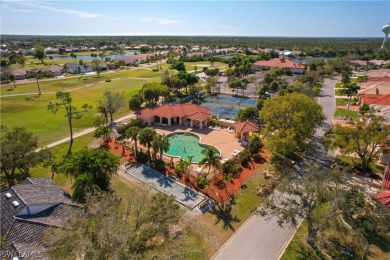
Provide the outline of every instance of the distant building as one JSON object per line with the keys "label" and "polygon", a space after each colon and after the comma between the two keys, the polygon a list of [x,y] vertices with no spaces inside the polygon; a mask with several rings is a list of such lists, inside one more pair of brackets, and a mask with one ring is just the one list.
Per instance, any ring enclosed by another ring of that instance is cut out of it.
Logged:
{"label": "distant building", "polygon": [[83,208],[81,205],[72,202],[69,195],[50,179],[42,178],[27,178],[26,180],[17,185],[1,190],[1,237],[5,239],[6,246],[3,250],[2,255],[11,253],[15,256],[22,256],[28,253],[39,258],[45,251],[44,233],[51,228],[61,227],[62,223],[72,217]]}
{"label": "distant building", "polygon": [[150,126],[153,124],[166,126],[177,125],[188,125],[191,127],[197,127],[201,129],[209,123],[212,117],[210,109],[198,105],[192,104],[182,104],[170,105],[166,104],[155,108],[146,108],[141,110],[136,113],[138,118],[142,119],[146,123]]}
{"label": "distant building", "polygon": [[93,70],[93,68],[89,65],[83,66],[85,65],[81,65],[74,63],[69,62],[65,64],[67,68],[67,72],[72,74],[85,73],[92,72]]}
{"label": "distant building", "polygon": [[63,74],[63,67],[56,65],[50,65],[43,67],[40,71],[46,75],[50,75],[50,74],[54,76],[59,76]]}
{"label": "distant building", "polygon": [[359,89],[358,95],[371,94],[382,95],[386,94],[390,94],[390,73],[389,76],[376,77],[372,77],[368,76],[369,77],[367,81],[358,84],[360,87],[360,91]]}
{"label": "distant building", "polygon": [[275,58],[268,61],[259,60],[253,64],[253,69],[258,70],[268,70],[272,68],[290,69],[292,73],[297,74],[303,74],[305,70],[305,66],[299,63],[297,63],[289,59],[283,58]]}
{"label": "distant building", "polygon": [[34,68],[28,67],[21,67],[17,68],[8,68],[1,71],[1,78],[2,80],[9,79],[9,75],[14,75],[16,81],[17,80],[22,80],[27,78],[29,73],[34,70]]}

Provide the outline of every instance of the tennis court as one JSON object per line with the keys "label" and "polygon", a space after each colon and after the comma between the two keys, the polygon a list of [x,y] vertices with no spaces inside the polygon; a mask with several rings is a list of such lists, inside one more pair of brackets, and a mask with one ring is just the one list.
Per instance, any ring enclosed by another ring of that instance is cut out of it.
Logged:
{"label": "tennis court", "polygon": [[207,96],[204,103],[201,106],[205,107],[211,110],[212,114],[223,118],[227,118],[231,119],[235,118],[237,114],[239,109],[250,106],[256,106],[257,100],[258,99],[244,97],[225,95],[220,94],[212,96]]}
{"label": "tennis court", "polygon": [[208,96],[206,97],[206,101],[210,103],[222,103],[236,105],[240,104],[240,106],[245,106],[243,107],[250,106],[256,106],[257,100],[258,99],[245,97],[226,95],[218,94],[219,95]]}
{"label": "tennis court", "polygon": [[201,106],[205,107],[209,109],[210,109],[212,114],[220,117],[232,119],[237,115],[239,109],[235,107],[231,106],[224,105],[220,104],[210,103],[203,103]]}

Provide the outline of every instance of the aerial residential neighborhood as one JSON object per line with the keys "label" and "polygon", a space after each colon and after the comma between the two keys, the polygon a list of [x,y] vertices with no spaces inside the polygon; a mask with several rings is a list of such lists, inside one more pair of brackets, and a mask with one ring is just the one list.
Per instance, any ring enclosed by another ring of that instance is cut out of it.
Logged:
{"label": "aerial residential neighborhood", "polygon": [[390,53],[387,39],[390,32],[386,2],[297,2],[143,1],[18,1],[4,0],[1,5],[0,53],[1,151],[1,259],[214,259],[218,260],[277,259],[390,259]]}

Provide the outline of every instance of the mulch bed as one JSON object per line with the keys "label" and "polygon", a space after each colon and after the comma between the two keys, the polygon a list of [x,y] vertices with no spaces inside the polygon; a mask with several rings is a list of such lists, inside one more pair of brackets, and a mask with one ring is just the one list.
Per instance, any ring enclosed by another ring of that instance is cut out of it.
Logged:
{"label": "mulch bed", "polygon": [[[224,202],[229,201],[232,197],[241,187],[247,178],[251,176],[261,165],[269,161],[270,157],[269,152],[263,149],[260,153],[265,160],[265,162],[261,163],[250,163],[248,168],[243,168],[242,172],[233,176],[233,178],[229,181],[224,181],[222,177],[222,172],[220,172],[213,177],[212,181],[209,185],[202,189],[196,185],[196,177],[192,176],[187,180],[183,177],[177,180],[181,183],[195,190],[196,190],[218,202]],[[126,159],[127,162],[136,162],[134,153],[133,153],[128,150],[124,150],[121,144],[115,145],[114,141],[111,139],[108,145],[108,149]],[[160,171],[160,172],[165,175],[175,176],[174,170],[167,165],[164,173]],[[103,148],[107,148],[106,143],[102,140],[100,147]]]}

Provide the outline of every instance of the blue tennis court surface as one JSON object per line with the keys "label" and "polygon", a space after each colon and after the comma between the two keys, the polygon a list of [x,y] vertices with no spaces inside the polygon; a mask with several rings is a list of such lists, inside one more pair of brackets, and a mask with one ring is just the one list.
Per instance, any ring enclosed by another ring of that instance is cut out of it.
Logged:
{"label": "blue tennis court surface", "polygon": [[256,106],[257,100],[258,99],[226,95],[220,95],[208,96],[206,97],[204,102],[201,106],[205,107],[211,110],[212,114],[223,118],[227,118],[231,119],[235,118],[239,109],[250,106]]}

